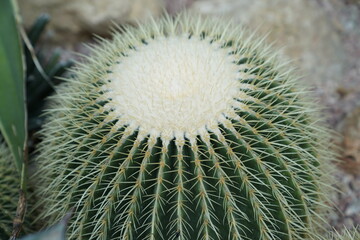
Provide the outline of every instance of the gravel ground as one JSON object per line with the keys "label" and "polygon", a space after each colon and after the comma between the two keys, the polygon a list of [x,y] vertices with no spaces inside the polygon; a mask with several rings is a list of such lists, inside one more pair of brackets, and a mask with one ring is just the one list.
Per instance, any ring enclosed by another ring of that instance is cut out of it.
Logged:
{"label": "gravel ground", "polygon": [[344,227],[360,226],[360,1],[344,1],[344,4],[338,1],[332,1],[318,0],[319,6],[324,8],[331,18],[340,35],[346,50],[348,61],[348,65],[342,80],[336,86],[335,91],[325,91],[319,95],[322,103],[327,107],[324,111],[330,125],[334,129],[340,133],[341,138],[338,142],[340,149],[340,158],[339,167],[335,177],[337,178],[339,192],[335,194],[333,199],[336,206],[335,212],[329,218],[330,224],[336,229],[341,231]]}

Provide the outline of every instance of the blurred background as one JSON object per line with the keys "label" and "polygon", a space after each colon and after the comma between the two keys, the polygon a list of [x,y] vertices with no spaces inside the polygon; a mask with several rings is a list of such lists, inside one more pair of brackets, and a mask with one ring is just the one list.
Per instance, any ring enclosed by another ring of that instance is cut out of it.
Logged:
{"label": "blurred background", "polygon": [[36,48],[41,48],[43,54],[49,58],[55,51],[60,54],[60,61],[79,60],[77,53],[89,54],[83,43],[95,43],[94,34],[107,38],[111,38],[111,28],[115,23],[119,25],[129,24],[134,25],[146,21],[151,17],[159,17],[166,11],[173,15],[185,9],[208,16],[218,16],[231,19],[246,27],[260,36],[268,35],[267,41],[280,51],[283,58],[291,60],[302,76],[301,84],[306,85],[313,90],[313,96],[323,109],[323,115],[331,128],[337,132],[333,135],[333,140],[338,148],[339,160],[336,176],[338,183],[337,187],[340,191],[332,196],[336,206],[328,221],[336,229],[341,231],[344,225],[348,227],[360,225],[360,0],[220,0],[18,0],[22,20],[25,27],[29,28],[38,16],[44,13],[49,15],[51,20],[42,36],[40,43]]}

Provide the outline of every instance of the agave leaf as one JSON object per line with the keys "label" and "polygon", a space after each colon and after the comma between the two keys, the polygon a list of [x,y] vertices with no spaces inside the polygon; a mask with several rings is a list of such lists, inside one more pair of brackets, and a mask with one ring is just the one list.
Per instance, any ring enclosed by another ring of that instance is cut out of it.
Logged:
{"label": "agave leaf", "polygon": [[24,148],[27,135],[26,124],[25,98],[24,87],[24,70],[22,48],[16,19],[14,3],[10,0],[0,0],[0,83],[0,130],[9,146],[14,156],[16,167],[21,173],[23,164]]}

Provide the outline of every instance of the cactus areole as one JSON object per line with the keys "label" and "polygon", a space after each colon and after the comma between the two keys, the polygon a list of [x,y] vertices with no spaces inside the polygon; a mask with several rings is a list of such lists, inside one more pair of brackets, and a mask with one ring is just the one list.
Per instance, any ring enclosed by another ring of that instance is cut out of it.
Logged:
{"label": "cactus areole", "polygon": [[114,33],[113,40],[103,40],[98,46],[92,47],[92,56],[74,70],[76,76],[66,81],[52,98],[47,113],[48,119],[42,131],[43,140],[39,147],[37,161],[39,169],[36,175],[39,181],[38,193],[45,208],[41,217],[52,223],[59,219],[72,207],[74,212],[68,231],[69,239],[150,239],[215,240],[256,239],[305,239],[311,236],[310,229],[322,219],[317,213],[324,183],[322,167],[327,156],[323,143],[325,131],[314,122],[312,105],[303,99],[304,92],[295,87],[296,79],[286,63],[282,65],[268,47],[235,24],[182,14],[174,18],[166,17],[135,28],[129,27],[121,33]]}

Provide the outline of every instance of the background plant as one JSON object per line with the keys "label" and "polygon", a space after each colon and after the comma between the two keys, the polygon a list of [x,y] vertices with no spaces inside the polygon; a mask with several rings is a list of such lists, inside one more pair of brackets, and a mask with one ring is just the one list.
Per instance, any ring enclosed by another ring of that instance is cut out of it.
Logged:
{"label": "background plant", "polygon": [[[36,53],[33,49],[48,21],[48,16],[41,16],[34,24],[29,33],[29,39],[26,35],[22,28],[18,26],[21,17],[17,14],[16,2],[8,0],[1,1],[0,20],[0,124],[0,136],[4,136],[11,151],[2,143],[0,154],[1,154],[1,199],[0,199],[2,210],[0,217],[1,221],[1,230],[0,239],[7,239],[12,231],[12,239],[20,234],[27,204],[26,200],[27,186],[27,167],[28,163],[27,158],[28,153],[27,134],[27,112],[25,108],[25,84],[26,82],[28,92],[26,94],[29,100],[28,104],[31,136],[34,130],[38,128],[41,122],[39,117],[43,104],[43,99],[52,92],[53,88],[48,87],[55,84],[54,77],[62,74],[66,67],[70,66],[71,62],[59,62],[59,54],[52,55],[49,61],[45,60],[41,57],[41,53],[38,48]],[[20,31],[26,42],[24,54],[20,38]],[[30,227],[25,225],[26,232],[30,231]],[[19,201],[13,198],[18,195]],[[12,221],[16,222],[13,229]],[[26,65],[21,61],[26,59]],[[38,63],[36,68],[34,62]],[[27,50],[28,46],[32,50]],[[41,58],[39,63],[38,58]]]}

